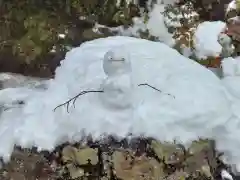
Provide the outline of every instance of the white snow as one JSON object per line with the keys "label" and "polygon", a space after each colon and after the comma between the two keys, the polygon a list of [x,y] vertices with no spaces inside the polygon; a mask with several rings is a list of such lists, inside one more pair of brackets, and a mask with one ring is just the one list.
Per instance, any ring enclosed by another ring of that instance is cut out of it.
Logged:
{"label": "white snow", "polygon": [[228,147],[226,146],[232,147],[228,150],[228,154],[231,154],[233,160],[236,164],[235,165],[235,169],[236,167],[239,174],[240,170],[240,165],[240,160],[239,153],[240,143],[237,139],[239,138],[240,116],[239,110],[240,104],[240,58],[238,57],[234,58],[231,57],[223,59],[222,64],[224,78],[222,80],[223,85],[226,87],[228,94],[228,99],[230,100],[233,113],[233,115],[231,119],[225,124],[225,128],[229,129],[231,133],[229,134],[227,139],[225,139],[225,144],[219,145]]}
{"label": "white snow", "polygon": [[222,64],[222,65],[224,68],[223,67],[223,72],[225,77],[232,76],[232,77],[239,76],[240,76],[240,58],[238,57],[234,58],[231,57],[223,59]]}
{"label": "white snow", "polygon": [[[135,135],[143,134],[155,137],[161,140],[169,140],[178,139],[185,143],[200,136],[216,138],[219,148],[233,152],[238,148],[237,127],[232,131],[232,124],[228,122],[233,114],[226,90],[221,81],[210,71],[189,59],[181,55],[176,51],[161,43],[128,37],[117,36],[90,41],[68,52],[65,59],[57,69],[55,79],[48,80],[48,90],[24,88],[15,88],[0,90],[0,103],[15,107],[2,112],[0,124],[0,155],[7,161],[15,143],[24,147],[36,146],[40,149],[52,150],[56,145],[67,140],[72,141],[81,139],[83,129],[87,134],[91,133],[95,138],[99,138],[101,134],[114,134],[120,136],[126,136],[130,131]],[[104,90],[104,92],[84,94],[77,99],[74,107],[70,105],[68,114],[66,107],[59,107],[54,113],[53,108],[85,90]],[[26,105],[16,105],[15,100],[25,100]],[[146,83],[162,91],[161,92],[147,86],[137,86]],[[103,61],[110,60],[108,65],[103,68]],[[112,69],[117,69],[117,74],[113,73]]]}
{"label": "white snow", "polygon": [[220,33],[222,32],[226,25],[224,22],[219,21],[213,22],[206,21],[204,22],[199,24],[196,31],[194,35],[194,42],[195,52],[198,58],[202,59],[206,59],[207,57],[212,56],[214,57],[219,56],[222,50],[222,46],[219,44],[218,39]]}
{"label": "white snow", "polygon": [[[233,95],[234,99],[235,104],[237,102],[238,104],[238,101],[235,101],[236,99],[240,99],[240,57],[235,57],[237,58],[228,57],[230,58],[225,58],[222,63],[223,68],[223,72],[224,76],[223,80],[222,80],[224,84],[227,88],[229,92]],[[240,118],[240,113],[239,116]]]}
{"label": "white snow", "polygon": [[175,42],[176,41],[172,38],[172,34],[169,33],[164,21],[164,17],[162,13],[164,12],[164,9],[165,5],[161,4],[155,4],[153,7],[152,11],[147,15],[149,15],[149,19],[146,24],[147,28],[148,29],[150,34],[159,38],[160,41],[165,43],[166,44],[170,45],[168,46],[173,46]]}

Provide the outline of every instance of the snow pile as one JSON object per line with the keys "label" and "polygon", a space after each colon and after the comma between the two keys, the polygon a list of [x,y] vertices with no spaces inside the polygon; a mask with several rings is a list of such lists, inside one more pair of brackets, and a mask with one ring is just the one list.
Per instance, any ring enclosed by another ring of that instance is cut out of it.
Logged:
{"label": "snow pile", "polygon": [[[68,140],[76,141],[81,139],[83,131],[87,134],[91,133],[95,138],[99,138],[103,134],[114,134],[124,138],[130,131],[134,135],[144,134],[148,136],[156,137],[160,140],[171,140],[175,138],[185,143],[201,136],[216,138],[219,148],[233,152],[240,147],[239,143],[237,126],[233,132],[232,124],[228,122],[232,115],[231,107],[225,89],[221,81],[210,71],[191,60],[181,55],[176,51],[161,43],[128,37],[116,36],[88,42],[68,52],[65,59],[56,71],[56,78],[48,81],[48,90],[22,88],[0,90],[0,104],[8,104],[8,109],[1,113],[0,130],[0,154],[6,161],[10,157],[14,143],[26,147],[36,146],[40,149],[52,150],[56,145]],[[71,98],[81,91],[101,91],[93,93],[85,93],[77,99],[74,107],[70,105],[68,114],[66,107],[60,107],[53,111],[55,107]],[[25,105],[15,105],[17,101],[25,100]],[[15,108],[9,109],[11,105]]]}
{"label": "snow pile", "polygon": [[222,46],[219,44],[218,39],[220,33],[222,32],[226,25],[224,22],[218,21],[214,22],[210,22],[206,21],[207,22],[200,23],[198,26],[196,31],[194,35],[194,44],[195,52],[196,56],[200,59],[205,59],[208,57],[215,57],[220,55],[222,51]]}

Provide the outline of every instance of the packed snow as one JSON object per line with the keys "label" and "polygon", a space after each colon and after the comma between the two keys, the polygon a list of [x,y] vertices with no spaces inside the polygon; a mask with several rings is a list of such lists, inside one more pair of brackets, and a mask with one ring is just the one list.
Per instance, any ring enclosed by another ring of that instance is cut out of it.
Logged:
{"label": "packed snow", "polygon": [[[236,158],[240,158],[236,153],[240,146],[238,136],[237,119],[230,100],[230,95],[220,79],[207,69],[180,54],[175,50],[162,43],[128,37],[116,36],[87,42],[67,53],[66,58],[56,70],[56,77],[47,82],[47,89],[34,89],[30,87],[8,88],[0,91],[0,101],[4,108],[1,115],[0,134],[0,154],[7,162],[15,144],[25,147],[37,146],[41,150],[53,150],[55,146],[65,141],[77,141],[81,139],[83,133],[91,134],[96,138],[100,138],[104,134],[113,134],[123,138],[131,132],[134,136],[141,135],[151,136],[161,140],[171,140],[176,139],[184,143],[188,142],[201,136],[216,138],[219,149],[231,152]],[[83,94],[75,101],[75,109],[71,102],[67,113],[67,107],[60,107],[53,111],[55,107],[76,95],[82,91],[99,91],[99,92]],[[24,104],[18,104],[19,101],[24,101]]]}
{"label": "packed snow", "polygon": [[200,59],[205,59],[210,56],[215,57],[220,56],[220,55],[222,51],[222,47],[219,42],[218,40],[219,38],[219,34],[223,31],[226,26],[226,23],[219,21],[213,23],[208,21],[206,21],[199,24],[196,31],[194,35],[194,40],[193,38],[195,51],[196,56]]}

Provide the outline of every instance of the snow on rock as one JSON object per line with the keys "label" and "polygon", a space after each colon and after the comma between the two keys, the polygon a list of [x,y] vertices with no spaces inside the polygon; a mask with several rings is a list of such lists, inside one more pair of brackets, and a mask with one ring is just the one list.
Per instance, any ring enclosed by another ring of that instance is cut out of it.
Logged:
{"label": "snow on rock", "polygon": [[[148,136],[156,137],[160,140],[172,140],[176,138],[185,143],[200,136],[207,137],[214,137],[219,145],[230,151],[239,140],[235,138],[233,142],[228,141],[229,146],[225,146],[225,140],[236,133],[224,127],[226,123],[232,114],[229,101],[221,81],[212,72],[193,61],[181,55],[175,50],[161,43],[129,37],[115,36],[87,42],[67,53],[65,60],[61,62],[61,66],[57,68],[55,79],[49,81],[47,90],[29,90],[27,96],[26,89],[17,88],[13,89],[5,89],[0,91],[0,103],[3,97],[12,97],[16,100],[26,97],[25,106],[2,111],[0,125],[0,155],[7,161],[15,143],[24,147],[36,146],[40,149],[52,150],[56,145],[67,140],[76,141],[82,138],[82,131],[92,134],[95,138],[99,138],[102,134],[114,134],[120,136],[126,136],[130,131],[134,135],[144,134]],[[53,111],[55,107],[78,94],[81,91],[100,91],[83,94],[75,101],[75,109],[70,103],[69,114],[66,107],[60,107]]]}
{"label": "snow on rock", "polygon": [[196,56],[200,59],[205,59],[210,56],[219,56],[222,50],[222,46],[219,44],[218,39],[220,33],[222,32],[226,25],[224,22],[219,21],[213,22],[206,21],[204,22],[199,24],[194,35],[194,40],[193,38]]}

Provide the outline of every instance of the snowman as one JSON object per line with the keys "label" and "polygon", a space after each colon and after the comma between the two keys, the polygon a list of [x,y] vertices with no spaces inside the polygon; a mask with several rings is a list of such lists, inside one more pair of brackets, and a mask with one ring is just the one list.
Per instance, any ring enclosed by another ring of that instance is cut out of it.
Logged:
{"label": "snowman", "polygon": [[103,81],[101,85],[101,89],[103,90],[103,93],[100,93],[99,96],[100,100],[104,106],[106,106],[110,108],[119,109],[126,109],[131,107],[132,105],[132,98],[133,86],[131,68],[131,63],[127,53],[126,54],[122,48],[118,48],[108,51],[105,55],[103,61],[103,70],[107,76]]}

